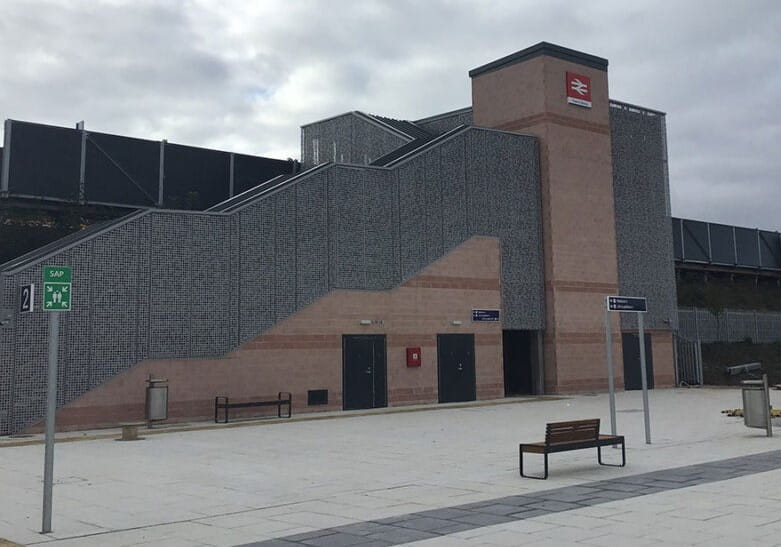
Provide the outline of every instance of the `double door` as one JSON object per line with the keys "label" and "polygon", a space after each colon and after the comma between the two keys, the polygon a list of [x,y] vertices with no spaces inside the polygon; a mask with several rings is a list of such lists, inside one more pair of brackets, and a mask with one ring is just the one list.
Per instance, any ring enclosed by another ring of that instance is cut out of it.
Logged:
{"label": "double door", "polygon": [[343,410],[367,409],[387,406],[387,386],[386,341],[384,335],[343,335]]}
{"label": "double door", "polygon": [[438,334],[437,339],[439,403],[470,401],[474,401],[476,397],[476,384],[474,346],[474,334]]}

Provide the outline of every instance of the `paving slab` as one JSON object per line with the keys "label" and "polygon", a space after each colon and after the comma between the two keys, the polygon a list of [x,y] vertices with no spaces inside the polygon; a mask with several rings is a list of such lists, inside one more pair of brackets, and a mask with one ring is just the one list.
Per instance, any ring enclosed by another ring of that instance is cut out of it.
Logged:
{"label": "paving slab", "polygon": [[[120,545],[127,541],[157,545],[403,545],[512,545],[512,536],[523,536],[523,544],[555,545],[570,540],[581,529],[584,544],[599,545],[602,539],[635,538],[624,544],[697,543],[703,538],[742,537],[757,544],[773,545],[781,535],[781,442],[719,412],[740,405],[739,389],[669,389],[650,392],[653,444],[645,445],[642,412],[618,413],[618,432],[627,437],[627,465],[624,469],[597,466],[595,449],[551,455],[549,480],[537,481],[518,477],[517,443],[541,440],[545,422],[595,417],[602,418],[602,432],[609,431],[608,402],[605,394],[544,400],[504,400],[499,404],[424,408],[411,412],[338,413],[331,418],[242,425],[235,428],[200,428],[151,435],[137,443],[115,443],[113,439],[73,434],[55,449],[54,534],[39,534],[43,446],[0,441],[0,537],[23,544],[78,545]],[[618,410],[642,408],[640,392],[617,393]],[[773,391],[770,396],[779,407],[781,395]],[[680,527],[692,533],[674,535]]]}

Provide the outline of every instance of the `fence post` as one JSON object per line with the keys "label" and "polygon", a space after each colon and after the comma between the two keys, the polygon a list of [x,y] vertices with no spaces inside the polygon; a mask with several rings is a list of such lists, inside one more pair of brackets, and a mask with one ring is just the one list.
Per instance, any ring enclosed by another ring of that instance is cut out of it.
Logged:
{"label": "fence post", "polygon": [[0,174],[0,193],[5,193],[9,192],[10,161],[11,149],[12,120],[6,119],[4,123],[4,132],[2,172]]}
{"label": "fence post", "polygon": [[160,141],[159,162],[158,187],[158,201],[157,203],[158,207],[162,208],[164,203],[164,190],[165,168],[165,147],[168,142],[164,139]]}
{"label": "fence post", "polygon": [[679,367],[680,367],[678,346],[679,338],[674,331],[672,334],[673,347],[674,367],[674,379],[675,385],[677,388],[680,384],[679,380],[680,376],[679,371]]}
{"label": "fence post", "polygon": [[704,379],[703,374],[702,361],[701,342],[697,339],[696,346],[696,359],[697,375],[700,386],[704,385]]}
{"label": "fence post", "polygon": [[758,315],[757,311],[754,311],[753,316],[754,314],[754,329],[755,333],[754,342],[756,344],[760,343],[759,340],[758,318]]}

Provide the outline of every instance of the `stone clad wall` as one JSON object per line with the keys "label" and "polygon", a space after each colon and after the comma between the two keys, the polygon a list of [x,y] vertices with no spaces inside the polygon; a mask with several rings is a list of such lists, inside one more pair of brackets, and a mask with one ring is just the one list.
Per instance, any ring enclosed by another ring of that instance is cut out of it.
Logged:
{"label": "stone clad wall", "polygon": [[[229,214],[153,210],[45,259],[46,264],[73,266],[73,311],[61,315],[59,405],[68,403],[146,359],[202,359],[222,356],[314,303],[334,289],[392,290],[473,236],[488,236],[500,239],[503,322],[504,328],[542,329],[544,317],[537,146],[534,138],[473,127],[391,168],[337,165],[297,178],[279,190]],[[0,387],[7,395],[0,399],[0,434],[21,431],[44,416],[47,318],[44,312],[15,316],[15,326],[0,328]],[[40,283],[42,261],[10,275],[3,274],[0,307],[15,308],[16,288],[28,282]]]}
{"label": "stone clad wall", "polygon": [[[647,297],[649,310],[644,319],[645,328],[669,330],[677,328],[677,306],[672,234],[666,164],[667,160],[664,114],[612,106],[610,110],[611,144],[612,150],[617,253],[620,291],[626,295]],[[636,318],[631,314],[622,314],[622,328],[636,328]]]}
{"label": "stone clad wall", "polygon": [[[407,143],[410,139],[406,139],[354,112],[350,112],[326,120],[303,126],[301,130],[301,160],[304,170],[318,164],[328,162],[357,164],[362,165],[368,164]],[[319,152],[318,162],[314,162],[314,142],[316,138]],[[336,149],[336,155],[334,158],[334,144]]]}
{"label": "stone clad wall", "polygon": [[[57,418],[58,425],[64,428],[97,426],[141,419],[144,412],[144,388],[147,375],[169,379],[169,420],[211,419],[215,395],[225,395],[234,400],[245,398],[276,398],[278,391],[292,392],[293,413],[342,409],[342,334],[385,334],[387,351],[388,404],[392,406],[437,402],[437,333],[470,333],[475,335],[476,386],[478,399],[501,397],[503,393],[501,327],[499,323],[470,323],[471,308],[494,308],[500,305],[500,247],[498,239],[475,237],[462,244],[411,279],[391,290],[335,290],[258,336],[253,337],[227,355],[211,358],[173,359],[148,359],[60,409]],[[328,389],[328,406],[307,406],[307,391],[315,389]],[[406,367],[406,347],[422,347],[422,367]],[[360,325],[360,319],[376,321],[371,325]],[[451,323],[456,319],[463,321],[459,327]]]}

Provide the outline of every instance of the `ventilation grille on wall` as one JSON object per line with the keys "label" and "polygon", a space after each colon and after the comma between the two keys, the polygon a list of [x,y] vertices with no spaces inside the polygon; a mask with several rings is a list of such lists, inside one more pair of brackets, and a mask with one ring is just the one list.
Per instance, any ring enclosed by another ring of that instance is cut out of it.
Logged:
{"label": "ventilation grille on wall", "polygon": [[317,405],[328,405],[328,389],[321,389],[319,390],[308,390],[308,400],[307,404],[310,406]]}

